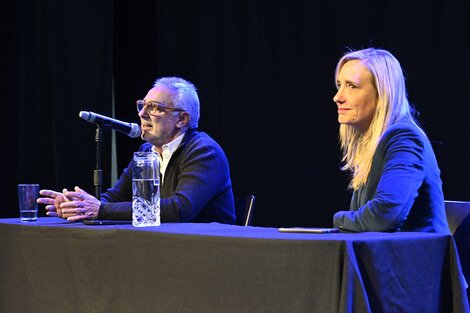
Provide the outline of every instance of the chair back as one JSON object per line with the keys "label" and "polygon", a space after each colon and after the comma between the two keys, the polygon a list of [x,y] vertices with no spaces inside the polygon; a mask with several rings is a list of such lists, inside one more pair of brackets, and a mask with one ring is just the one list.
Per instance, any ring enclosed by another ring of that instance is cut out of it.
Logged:
{"label": "chair back", "polygon": [[[468,283],[470,280],[470,202],[460,201],[449,201],[445,200],[445,207],[448,224],[458,250],[459,257],[463,273]],[[467,295],[470,300],[470,288],[467,288]]]}
{"label": "chair back", "polygon": [[237,225],[244,226],[250,226],[251,224],[251,220],[254,208],[255,200],[255,196],[253,195],[249,195],[249,196],[238,198],[235,199],[235,206],[236,220],[235,224]]}
{"label": "chair back", "polygon": [[458,229],[462,224],[466,218],[466,217],[470,215],[470,202],[462,201],[455,201],[445,200],[445,208],[447,220],[451,233],[454,235]]}

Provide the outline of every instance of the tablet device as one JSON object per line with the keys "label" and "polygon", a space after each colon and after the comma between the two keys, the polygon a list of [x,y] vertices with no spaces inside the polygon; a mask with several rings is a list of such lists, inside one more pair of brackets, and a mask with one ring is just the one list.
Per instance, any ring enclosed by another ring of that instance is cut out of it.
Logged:
{"label": "tablet device", "polygon": [[279,228],[279,232],[292,233],[336,233],[340,232],[338,228],[326,228],[306,227],[290,227],[288,228]]}
{"label": "tablet device", "polygon": [[132,224],[132,221],[130,220],[109,220],[95,219],[93,220],[83,220],[82,223],[88,225],[115,225]]}

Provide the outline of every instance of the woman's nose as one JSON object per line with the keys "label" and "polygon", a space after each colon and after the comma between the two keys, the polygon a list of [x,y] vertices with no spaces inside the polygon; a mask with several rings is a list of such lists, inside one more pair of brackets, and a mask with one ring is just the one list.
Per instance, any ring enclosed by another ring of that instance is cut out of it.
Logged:
{"label": "woman's nose", "polygon": [[343,94],[341,90],[342,89],[338,89],[338,90],[335,95],[334,94],[333,101],[336,103],[340,103],[344,102],[344,99]]}

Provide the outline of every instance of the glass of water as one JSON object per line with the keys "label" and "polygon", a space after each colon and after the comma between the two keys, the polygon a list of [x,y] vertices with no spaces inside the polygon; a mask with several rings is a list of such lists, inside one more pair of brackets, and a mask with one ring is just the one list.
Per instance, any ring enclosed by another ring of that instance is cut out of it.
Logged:
{"label": "glass of water", "polygon": [[38,212],[38,205],[36,201],[39,195],[39,191],[40,187],[39,184],[18,184],[18,192],[19,202],[20,218],[22,222],[28,222],[37,220]]}

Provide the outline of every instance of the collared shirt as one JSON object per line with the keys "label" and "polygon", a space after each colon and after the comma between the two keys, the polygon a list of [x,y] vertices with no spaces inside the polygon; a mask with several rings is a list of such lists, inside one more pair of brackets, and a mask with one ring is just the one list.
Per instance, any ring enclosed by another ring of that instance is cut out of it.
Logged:
{"label": "collared shirt", "polygon": [[160,167],[159,167],[161,175],[162,184],[163,184],[165,171],[171,157],[175,151],[176,151],[184,137],[185,132],[169,143],[162,146],[162,154],[158,153],[154,145],[151,150],[157,153]]}

